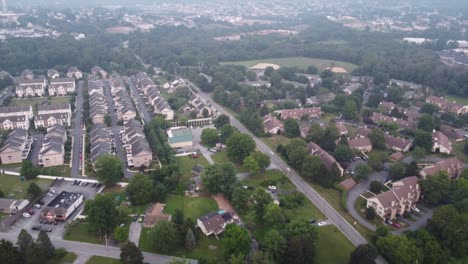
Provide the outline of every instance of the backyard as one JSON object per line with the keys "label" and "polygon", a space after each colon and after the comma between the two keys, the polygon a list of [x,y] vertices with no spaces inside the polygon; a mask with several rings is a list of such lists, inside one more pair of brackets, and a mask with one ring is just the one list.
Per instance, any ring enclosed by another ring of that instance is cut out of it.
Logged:
{"label": "backyard", "polygon": [[57,104],[70,103],[71,96],[64,96],[62,97],[45,97],[31,98],[21,99],[15,98],[11,101],[10,105],[13,106],[26,106],[30,105],[33,107],[33,111],[37,112],[36,111],[36,106],[44,103]]}
{"label": "backyard", "polygon": [[218,152],[212,155],[211,156],[214,162],[217,163],[229,163],[233,164],[236,168],[237,173],[241,173],[249,171],[248,170],[242,166],[238,165],[235,164],[230,161],[227,155],[227,152],[225,151],[220,151],[222,152]]}
{"label": "backyard", "polygon": [[218,207],[215,200],[209,196],[190,197],[179,195],[177,196],[173,195],[166,198],[166,204],[165,213],[170,214],[174,214],[176,209],[182,210],[185,218],[190,218],[195,221],[197,218],[210,212],[218,210]]}
{"label": "backyard", "polygon": [[8,175],[0,174],[0,190],[4,193],[6,197],[17,199],[23,199],[27,198],[27,190],[31,182],[34,182],[44,191],[48,189],[52,181],[45,179],[37,179],[25,181],[21,181],[19,176]]}
{"label": "backyard", "polygon": [[283,67],[296,67],[301,69],[305,69],[309,66],[313,66],[317,67],[321,71],[322,71],[329,67],[342,67],[348,71],[348,73],[352,72],[357,66],[357,65],[350,63],[339,61],[312,58],[300,57],[288,57],[284,58],[276,58],[257,60],[240,61],[232,62],[223,62],[222,65],[241,65],[247,67],[251,67],[257,64],[262,63],[267,63],[276,64]]}

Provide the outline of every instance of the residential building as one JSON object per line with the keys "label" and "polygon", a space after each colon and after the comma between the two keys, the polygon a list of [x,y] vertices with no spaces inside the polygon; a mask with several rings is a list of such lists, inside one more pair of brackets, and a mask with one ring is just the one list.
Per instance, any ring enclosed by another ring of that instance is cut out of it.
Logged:
{"label": "residential building", "polygon": [[451,141],[450,141],[446,135],[439,131],[434,131],[432,134],[432,142],[433,140],[432,152],[448,154],[451,154],[453,149]]}
{"label": "residential building", "polygon": [[307,108],[303,108],[287,109],[274,111],[274,113],[276,113],[281,116],[279,117],[283,120],[290,118],[298,120],[303,116],[307,116],[310,118],[315,118],[320,117],[321,113],[321,108],[319,107],[309,107]]}
{"label": "residential building", "polygon": [[37,77],[39,78],[31,79],[20,79],[17,86],[16,87],[16,94],[19,98],[30,97],[34,97],[38,96],[42,97],[45,93],[45,92],[47,85],[47,81],[45,77]]}
{"label": "residential building", "polygon": [[385,142],[388,148],[399,152],[408,152],[411,146],[412,146],[412,142],[411,140],[399,137],[395,137],[388,134],[386,134],[385,137]]}
{"label": "residential building", "polygon": [[29,129],[30,122],[27,117],[23,115],[23,116],[2,117],[0,117],[0,128],[2,131],[6,131],[19,128],[20,129],[25,129],[25,130]]}
{"label": "residential building", "polygon": [[372,151],[372,145],[370,140],[368,139],[370,138],[357,138],[353,139],[348,139],[348,146],[349,144],[350,148],[355,149],[359,151],[367,153],[368,152]]}
{"label": "residential building", "polygon": [[[212,111],[211,108],[206,105],[201,99],[195,96],[193,96],[190,101],[189,104],[194,108],[197,113],[197,117],[203,117],[207,117],[212,115]],[[206,116],[205,115],[206,113]]]}
{"label": "residential building", "polygon": [[67,140],[67,135],[66,131],[63,127],[59,125],[55,125],[47,129],[47,133],[44,138],[41,149],[39,152],[38,163],[39,165],[43,165],[45,167],[59,166],[64,164],[64,159],[65,151],[64,147]]}
{"label": "residential building", "polygon": [[115,154],[115,148],[114,143],[111,139],[111,134],[103,124],[95,124],[91,129],[89,135],[91,147],[90,145],[90,159],[94,167],[96,160],[100,157],[106,155],[110,155]]}
{"label": "residential building", "polygon": [[107,78],[108,73],[100,67],[98,66],[93,66],[91,69],[91,71],[92,75],[101,76],[103,78]]}
{"label": "residential building", "polygon": [[89,115],[91,119],[93,124],[104,124],[105,117],[108,113],[108,106],[104,95],[103,84],[101,80],[95,75],[88,76],[88,85],[89,101],[90,111]]}
{"label": "residential building", "polygon": [[348,134],[348,130],[344,123],[345,122],[338,122],[337,121],[336,126],[339,132],[340,136],[342,135],[346,135]]}
{"label": "residential building", "polygon": [[28,157],[31,147],[33,141],[29,136],[27,131],[23,129],[15,129],[8,135],[7,139],[3,142],[3,146],[0,150],[0,157],[2,164],[9,164],[20,163]]}
{"label": "residential building", "polygon": [[72,78],[57,78],[51,80],[49,85],[48,90],[50,96],[64,96],[71,93],[75,92],[76,85],[75,84],[75,80]]}
{"label": "residential building", "polygon": [[390,114],[390,113],[396,106],[393,102],[389,102],[383,101],[381,102],[380,102],[378,107],[383,110],[384,110],[385,113]]}
{"label": "residential building", "polygon": [[314,155],[319,157],[322,161],[326,168],[330,171],[334,164],[338,169],[340,173],[340,176],[343,176],[344,170],[341,166],[335,159],[334,157],[320,147],[320,146],[313,142],[309,142],[307,146],[309,151],[310,155]]}
{"label": "residential building", "polygon": [[151,227],[155,225],[157,223],[161,221],[170,221],[171,219],[171,215],[167,214],[166,215],[163,211],[165,207],[165,204],[159,203],[155,203],[148,208],[145,213],[145,217],[144,226],[147,227]]}
{"label": "residential building", "polygon": [[50,127],[56,125],[60,125],[64,127],[67,127],[71,125],[71,104],[55,104],[53,105],[38,105],[38,115],[35,116],[34,120],[34,124],[36,128],[41,127]]}
{"label": "residential building", "polygon": [[458,134],[456,130],[451,127],[445,125],[441,125],[440,130],[442,133],[451,139],[457,142],[459,142],[465,140],[465,137],[461,134],[459,132]]}
{"label": "residential building", "polygon": [[124,132],[121,136],[123,144],[126,149],[127,159],[127,163],[129,167],[141,168],[143,167],[147,168],[150,167],[152,160],[152,152],[143,130],[143,126],[136,120],[132,119],[124,124]]}
{"label": "residential building", "polygon": [[197,225],[200,229],[206,236],[213,235],[217,236],[223,232],[228,224],[234,223],[234,218],[229,212],[225,212],[223,209],[219,211],[211,212],[205,215],[198,218],[197,221]]}
{"label": "residential building", "polygon": [[193,145],[193,138],[192,133],[190,129],[186,128],[178,127],[180,128],[172,128],[167,131],[169,144],[172,148],[181,148],[192,147]]}
{"label": "residential building", "polygon": [[126,90],[126,86],[124,81],[119,74],[113,73],[110,77],[109,82],[117,116],[117,119],[125,122],[136,118],[137,112],[132,100],[130,96]]}
{"label": "residential building", "polygon": [[409,212],[416,204],[420,198],[421,190],[419,185],[417,176],[412,176],[410,177],[404,178],[396,182],[392,183],[392,188],[389,190],[367,199],[367,208],[373,208],[377,215],[384,219],[393,220],[398,216],[402,216],[405,212]]}
{"label": "residential building", "polygon": [[136,75],[137,85],[138,89],[139,89],[146,95],[148,94],[148,90],[151,89],[156,89],[157,87],[155,83],[153,81],[146,73],[142,72],[141,72]]}
{"label": "residential building", "polygon": [[396,124],[399,130],[407,129],[408,130],[414,130],[416,127],[416,123],[413,121],[400,119],[398,118],[392,117],[376,112],[374,112],[372,116],[370,118],[374,123],[379,124],[392,124],[392,123]]}
{"label": "residential building", "polygon": [[9,214],[14,214],[20,211],[30,203],[30,201],[28,200],[19,200],[3,198],[0,198],[0,213]]}
{"label": "residential building", "polygon": [[51,69],[47,71],[47,75],[50,79],[54,79],[60,77],[60,73],[56,70],[55,69]]}
{"label": "residential building", "polygon": [[438,162],[432,165],[429,165],[422,170],[421,169],[420,174],[425,180],[427,176],[432,176],[442,171],[444,171],[448,174],[451,179],[457,179],[462,173],[464,169],[464,165],[458,158],[455,157],[447,159]]}
{"label": "residential building", "polygon": [[282,122],[276,118],[276,116],[269,114],[270,115],[266,115],[263,117],[264,131],[265,133],[269,133],[274,135],[277,134],[284,132],[284,126]]}
{"label": "residential building", "polygon": [[27,116],[25,117],[29,120],[33,118],[33,113],[32,106],[28,105],[30,106],[14,106],[0,107],[0,117],[6,117],[23,116]]}
{"label": "residential building", "polygon": [[49,222],[64,221],[83,203],[84,199],[83,195],[80,193],[76,193],[63,191],[59,194],[42,210],[41,214],[41,218]]}
{"label": "residential building", "polygon": [[429,96],[426,100],[426,104],[427,103],[433,104],[439,107],[441,111],[444,111],[454,113],[460,115],[468,113],[468,105],[463,105],[458,103],[454,101],[450,101],[444,98],[440,97],[433,96]]}
{"label": "residential building", "polygon": [[72,66],[68,68],[67,76],[70,78],[75,78],[75,80],[81,79],[83,77],[83,73],[77,68],[73,66]]}
{"label": "residential building", "polygon": [[28,79],[30,80],[34,78],[34,74],[33,71],[29,70],[30,69],[25,69],[22,73],[20,77],[20,79]]}

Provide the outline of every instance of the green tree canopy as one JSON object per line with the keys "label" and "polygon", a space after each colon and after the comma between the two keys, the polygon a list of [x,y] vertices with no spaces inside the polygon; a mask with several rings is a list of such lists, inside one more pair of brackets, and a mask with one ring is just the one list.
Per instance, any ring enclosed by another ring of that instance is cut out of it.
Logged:
{"label": "green tree canopy", "polygon": [[237,182],[235,167],[229,163],[222,163],[220,164],[216,164],[205,167],[201,175],[202,181],[205,187],[209,192],[214,194],[219,193],[225,194],[227,197],[231,197],[233,191],[236,186]]}
{"label": "green tree canopy", "polygon": [[123,175],[122,167],[122,163],[120,159],[112,155],[105,155],[98,158],[95,163],[95,168],[97,179],[102,183],[108,186],[114,185],[117,181],[121,179]]}
{"label": "green tree canopy", "polygon": [[238,255],[236,254],[248,255],[250,251],[250,247],[251,239],[248,231],[244,227],[238,226],[234,224],[227,225],[223,235],[223,241],[227,255]]}
{"label": "green tree canopy", "polygon": [[126,189],[130,200],[133,205],[137,205],[148,204],[151,200],[153,192],[153,185],[152,181],[148,175],[141,174],[137,174],[132,177]]}
{"label": "green tree canopy", "polygon": [[227,154],[230,159],[234,162],[238,164],[242,163],[242,162],[255,148],[255,142],[251,137],[246,134],[238,133],[238,132],[233,134],[228,138],[226,142],[227,148]]}
{"label": "green tree canopy", "polygon": [[46,232],[42,230],[39,233],[37,240],[37,243],[39,247],[43,253],[48,258],[49,258],[53,257],[55,250],[55,248],[50,240],[50,239]]}
{"label": "green tree canopy", "polygon": [[177,246],[178,238],[178,234],[175,226],[172,222],[164,221],[160,221],[151,229],[150,234],[152,241],[153,248],[159,251],[164,252],[168,252],[173,249]]}
{"label": "green tree canopy", "polygon": [[369,135],[369,138],[372,144],[372,146],[374,149],[378,149],[382,150],[386,149],[385,136],[384,132],[379,128],[373,128]]}
{"label": "green tree canopy", "polygon": [[211,147],[215,145],[218,141],[218,132],[216,129],[210,128],[206,128],[204,129],[203,130],[201,136],[202,143],[206,145]]}
{"label": "green tree canopy", "polygon": [[405,235],[400,236],[392,235],[382,237],[378,238],[377,242],[377,246],[381,254],[392,263],[411,264],[417,263],[421,261],[421,254],[415,243],[407,238]]}
{"label": "green tree canopy", "polygon": [[214,126],[218,129],[222,128],[224,125],[228,125],[230,124],[230,120],[229,116],[225,115],[226,114],[222,114],[218,116],[216,120],[213,121]]}
{"label": "green tree canopy", "polygon": [[300,131],[299,124],[295,119],[289,118],[284,121],[285,135],[286,136],[290,138],[296,137],[300,136]]}
{"label": "green tree canopy", "polygon": [[376,249],[371,245],[367,244],[362,244],[355,248],[355,249],[352,253],[349,261],[348,264],[375,264],[375,259],[378,255],[378,253]]}
{"label": "green tree canopy", "polygon": [[32,182],[29,185],[28,190],[27,188],[28,197],[32,200],[38,197],[42,194],[42,190],[40,188],[36,183]]}
{"label": "green tree canopy", "polygon": [[88,200],[85,207],[87,214],[87,220],[92,228],[100,234],[110,234],[118,224],[118,217],[119,213],[115,206],[113,198],[109,195],[102,194],[98,194],[93,200]]}
{"label": "green tree canopy", "polygon": [[120,260],[122,264],[143,264],[144,262],[144,258],[142,253],[140,249],[132,242],[126,242],[121,249]]}

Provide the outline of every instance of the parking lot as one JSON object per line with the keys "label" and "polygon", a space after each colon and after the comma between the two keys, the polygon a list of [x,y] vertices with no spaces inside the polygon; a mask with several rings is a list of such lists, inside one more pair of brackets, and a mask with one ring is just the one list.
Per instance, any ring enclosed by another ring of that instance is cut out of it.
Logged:
{"label": "parking lot", "polygon": [[[97,184],[91,183],[86,184],[82,181],[80,185],[76,184],[78,180],[74,181],[56,180],[48,193],[38,202],[42,204],[40,209],[35,206],[31,208],[33,214],[28,218],[21,216],[10,228],[10,232],[16,233],[23,229],[24,229],[31,233],[37,232],[41,229],[48,231],[51,238],[62,238],[65,231],[65,223],[74,218],[84,205],[82,204],[71,214],[65,222],[48,223],[41,221],[41,212],[45,206],[46,206],[59,194],[63,191],[83,194],[85,200],[93,198],[100,188]],[[36,229],[32,227],[40,227]]]}

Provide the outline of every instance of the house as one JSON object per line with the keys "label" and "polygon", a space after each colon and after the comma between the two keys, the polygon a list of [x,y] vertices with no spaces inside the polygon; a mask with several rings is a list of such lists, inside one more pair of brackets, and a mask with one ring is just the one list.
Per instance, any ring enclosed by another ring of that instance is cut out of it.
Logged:
{"label": "house", "polygon": [[372,149],[372,144],[369,138],[356,138],[354,139],[348,139],[348,146],[349,144],[350,148],[355,149],[359,151],[364,152],[366,153],[371,151]]}
{"label": "house", "polygon": [[172,216],[168,214],[164,214],[163,209],[164,211],[165,205],[166,204],[159,203],[155,203],[148,208],[145,213],[145,217],[144,226],[147,227],[151,227],[155,225],[157,223],[161,221],[170,221]]}
{"label": "house", "polygon": [[400,161],[404,159],[404,155],[400,152],[396,152],[394,153],[389,156],[390,160],[395,161]]}
{"label": "house", "polygon": [[217,236],[223,232],[228,224],[235,222],[233,216],[229,213],[223,210],[219,210],[221,211],[211,212],[198,218],[197,221],[197,225],[206,236],[213,235]]}
{"label": "house", "polygon": [[393,102],[389,102],[383,101],[381,103],[380,101],[378,108],[383,109],[385,113],[389,114],[396,106]]}
{"label": "house", "polygon": [[359,127],[356,134],[357,134],[357,137],[366,138],[368,137],[372,130],[370,129],[366,126],[364,127]]}
{"label": "house", "polygon": [[465,140],[465,137],[461,134],[457,133],[454,129],[448,126],[444,125],[443,124],[440,128],[440,131],[445,135],[451,139],[457,142],[459,142]]}
{"label": "house", "polygon": [[340,136],[342,135],[346,135],[348,134],[348,130],[344,123],[342,122],[338,122],[337,121],[336,126],[339,132]]}
{"label": "house", "polygon": [[39,78],[31,79],[20,79],[17,86],[15,91],[16,95],[20,98],[29,97],[34,97],[38,96],[42,97],[45,93],[45,92],[47,85],[47,81],[45,77],[37,77]]}
{"label": "house", "polygon": [[424,180],[428,176],[432,176],[436,174],[441,171],[443,171],[447,172],[450,178],[453,179],[457,179],[462,173],[464,169],[464,165],[458,158],[454,157],[452,158],[446,159],[438,162],[432,165],[430,165],[421,170],[420,174]]}
{"label": "house", "polygon": [[331,92],[329,93],[327,93],[315,96],[310,97],[306,99],[306,104],[311,105],[319,105],[321,104],[330,102],[334,100],[336,96],[336,94]]}
{"label": "house", "polygon": [[415,121],[405,120],[393,117],[388,116],[377,112],[374,112],[372,116],[370,118],[374,123],[379,124],[392,124],[392,123],[396,124],[399,130],[407,129],[408,130],[413,130],[417,127]]}
{"label": "house", "polygon": [[105,155],[109,155],[114,153],[114,143],[111,141],[110,134],[106,127],[102,124],[95,124],[91,129],[89,134],[90,144],[90,158],[93,166],[98,158]]}
{"label": "house", "polygon": [[0,130],[5,131],[6,131],[19,128],[20,129],[25,129],[25,130],[29,129],[30,122],[28,118],[24,115],[22,116],[2,117],[0,117]]}
{"label": "house", "polygon": [[399,137],[395,137],[388,134],[386,134],[385,137],[385,142],[388,148],[399,152],[408,152],[411,146],[412,146],[412,142],[411,140]]}
{"label": "house", "polygon": [[324,150],[314,142],[309,142],[307,146],[310,155],[314,155],[320,157],[320,158],[325,166],[329,171],[333,167],[331,166],[336,165],[336,166],[340,172],[340,176],[343,176],[344,170],[338,162],[336,161],[334,157]]}
{"label": "house", "polygon": [[54,69],[50,69],[47,71],[47,75],[50,79],[54,79],[60,77],[60,73],[56,70]]}
{"label": "house", "polygon": [[33,113],[32,106],[28,105],[29,106],[14,106],[0,107],[0,117],[4,117],[23,116],[27,116],[25,117],[29,120],[33,118]]}
{"label": "house", "polygon": [[107,74],[109,74],[104,70],[98,66],[93,66],[91,69],[91,71],[92,75],[101,76],[103,78],[107,78]]}
{"label": "house", "polygon": [[142,72],[141,72],[137,74],[136,77],[137,82],[136,83],[139,90],[143,91],[144,95],[147,95],[149,89],[155,89],[157,88],[155,83],[153,81],[146,73]]}
{"label": "house", "polygon": [[320,116],[322,112],[320,107],[310,107],[306,108],[302,108],[288,109],[274,111],[274,113],[277,113],[283,121],[289,118],[290,118],[298,120],[303,116],[305,115],[309,117],[310,118],[316,118]]}
{"label": "house", "polygon": [[8,135],[7,139],[3,142],[3,146],[0,150],[0,159],[3,164],[8,164],[21,163],[25,159],[26,159],[31,149],[32,140],[29,136],[27,131],[23,129],[15,129]]}
{"label": "house", "polygon": [[377,215],[384,219],[393,220],[398,216],[402,216],[405,212],[409,212],[416,204],[420,198],[421,190],[419,185],[417,176],[413,176],[404,178],[399,181],[393,183],[391,189],[367,199],[367,208],[373,208]]}
{"label": "house", "polygon": [[269,133],[275,135],[273,134],[278,134],[284,132],[284,126],[282,122],[276,118],[276,116],[269,114],[270,115],[266,115],[263,117],[264,131],[265,133]]}
{"label": "house", "polygon": [[449,112],[460,115],[468,113],[468,105],[463,105],[458,103],[454,101],[450,101],[444,98],[440,97],[432,96],[428,96],[430,97],[426,98],[426,103],[428,103],[433,104],[439,107],[441,111]]}
{"label": "house", "polygon": [[60,125],[64,127],[67,127],[71,125],[71,104],[56,104],[52,105],[38,105],[38,114],[34,118],[34,124],[36,128],[41,127],[50,127],[56,125]]}
{"label": "house", "polygon": [[54,198],[41,212],[41,218],[49,222],[64,221],[83,203],[84,199],[83,195],[80,193],[69,192],[63,191]]}
{"label": "house", "polygon": [[65,152],[64,147],[67,140],[67,135],[66,131],[61,125],[56,125],[47,129],[47,133],[44,138],[41,149],[40,148],[38,159],[38,164],[47,167],[57,166],[64,165],[64,158]]}
{"label": "house", "polygon": [[14,214],[19,211],[20,211],[30,203],[30,201],[28,200],[19,200],[3,198],[0,198],[0,213],[9,214]]}
{"label": "house", "polygon": [[29,70],[30,69],[25,69],[22,73],[20,77],[20,79],[28,79],[30,80],[34,78],[34,74],[33,71]]}
{"label": "house", "polygon": [[81,79],[83,77],[83,73],[77,68],[73,66],[72,66],[68,68],[67,76],[70,78],[75,78],[75,80]]}
{"label": "house", "polygon": [[191,130],[187,128],[183,128],[179,127],[180,128],[172,128],[167,131],[169,144],[172,148],[181,148],[192,147],[193,145],[193,136]]}
{"label": "house", "polygon": [[197,113],[197,117],[207,117],[212,115],[212,111],[210,107],[209,107],[199,98],[195,96],[190,100],[189,104],[194,108]]}
{"label": "house", "polygon": [[50,96],[64,96],[71,93],[75,92],[76,85],[75,84],[75,80],[72,78],[57,78],[51,80],[49,85],[48,90]]}
{"label": "house", "polygon": [[136,120],[132,119],[124,124],[124,135],[122,135],[124,146],[126,148],[127,158],[127,163],[129,167],[141,168],[142,167],[150,167],[152,160],[152,152],[143,130],[143,126]]}
{"label": "house", "polygon": [[451,154],[453,149],[452,144],[446,135],[439,131],[434,131],[432,134],[432,142],[433,140],[432,152],[437,152],[447,154]]}
{"label": "house", "polygon": [[203,166],[199,164],[198,164],[192,168],[192,175],[196,176],[200,176],[202,171],[203,171]]}

